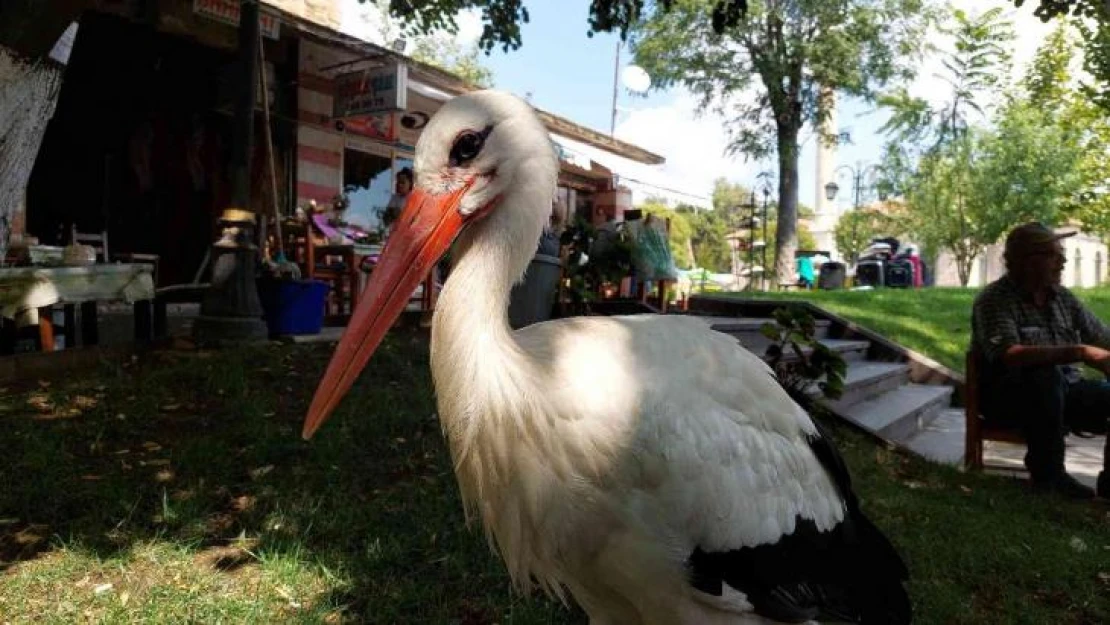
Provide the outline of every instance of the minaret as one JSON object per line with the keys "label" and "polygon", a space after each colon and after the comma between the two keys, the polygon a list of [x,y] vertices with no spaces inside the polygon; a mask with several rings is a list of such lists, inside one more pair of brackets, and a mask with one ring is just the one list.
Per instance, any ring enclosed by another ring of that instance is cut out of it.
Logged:
{"label": "minaret", "polygon": [[[835,173],[838,129],[835,90],[825,87],[821,90],[822,107],[829,112],[817,136],[815,188],[815,212],[812,230],[818,249],[830,252],[835,256],[837,251],[835,246],[834,229],[839,217],[835,201],[826,200],[825,184],[835,180]],[[830,141],[825,141],[821,137],[826,137]]]}

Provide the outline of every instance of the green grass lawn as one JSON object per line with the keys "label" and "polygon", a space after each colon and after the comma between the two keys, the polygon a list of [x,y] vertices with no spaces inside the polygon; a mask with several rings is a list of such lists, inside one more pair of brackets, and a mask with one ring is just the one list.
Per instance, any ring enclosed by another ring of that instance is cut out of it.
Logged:
{"label": "green grass lawn", "polygon": [[[453,474],[434,411],[427,362],[427,341],[421,334],[391,334],[345,403],[311,443],[299,439],[301,418],[331,349],[327,346],[265,347],[219,352],[160,352],[53,383],[0,391],[0,623],[339,623],[481,625],[585,624],[582,613],[540,596],[513,596],[502,566],[475,528],[465,529]],[[1110,624],[1110,518],[1107,507],[1032,495],[1013,480],[961,473],[892,452],[853,432],[834,427],[867,512],[890,535],[909,563],[918,624]]]}
{"label": "green grass lawn", "polygon": [[[957,371],[964,370],[964,354],[969,344],[971,329],[970,320],[972,305],[978,289],[944,288],[930,288],[917,290],[883,289],[868,291],[828,291],[749,293],[734,294],[738,297],[786,300],[806,300],[879,333],[904,346],[924,354]],[[1110,322],[1110,288],[1078,289],[1074,291],[1100,318]]]}

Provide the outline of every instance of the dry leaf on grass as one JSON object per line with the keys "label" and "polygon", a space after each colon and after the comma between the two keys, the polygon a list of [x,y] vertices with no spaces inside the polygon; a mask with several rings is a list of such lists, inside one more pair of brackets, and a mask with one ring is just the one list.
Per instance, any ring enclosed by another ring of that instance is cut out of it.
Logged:
{"label": "dry leaf on grass", "polygon": [[260,479],[269,473],[274,469],[274,465],[266,465],[261,467],[256,468],[249,471],[250,477],[255,480]]}
{"label": "dry leaf on grass", "polygon": [[98,403],[97,399],[93,397],[81,395],[78,395],[73,398],[73,405],[78,409],[85,410],[95,407]]}
{"label": "dry leaf on grass", "polygon": [[28,405],[42,412],[48,412],[53,410],[54,406],[47,395],[42,393],[32,393],[26,401]]}

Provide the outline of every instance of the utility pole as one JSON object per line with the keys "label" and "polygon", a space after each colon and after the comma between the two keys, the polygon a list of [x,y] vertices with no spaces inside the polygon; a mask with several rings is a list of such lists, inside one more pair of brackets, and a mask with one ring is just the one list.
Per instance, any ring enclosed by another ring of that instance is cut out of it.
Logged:
{"label": "utility pole", "polygon": [[617,116],[618,84],[619,80],[620,55],[621,42],[618,38],[616,45],[614,68],[613,91],[611,113],[611,121],[610,136],[615,137],[615,123]]}

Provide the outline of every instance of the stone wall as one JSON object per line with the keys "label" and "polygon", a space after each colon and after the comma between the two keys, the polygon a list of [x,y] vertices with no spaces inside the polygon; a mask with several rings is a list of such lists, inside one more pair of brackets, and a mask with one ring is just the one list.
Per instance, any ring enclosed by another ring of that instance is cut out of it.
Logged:
{"label": "stone wall", "polygon": [[263,0],[263,3],[280,9],[288,13],[314,23],[336,30],[340,30],[341,13],[339,5],[340,1],[354,2],[359,0]]}
{"label": "stone wall", "polygon": [[[1062,280],[1064,286],[1086,288],[1097,286],[1107,282],[1107,258],[1108,252],[1106,244],[1096,236],[1084,232],[1062,241],[1067,260]],[[988,248],[986,252],[973,261],[968,287],[978,287],[983,286],[1005,274],[1005,267],[1002,256],[1004,244],[1000,242]],[[940,256],[937,264],[935,286],[960,286],[956,265],[951,255],[946,253]]]}

